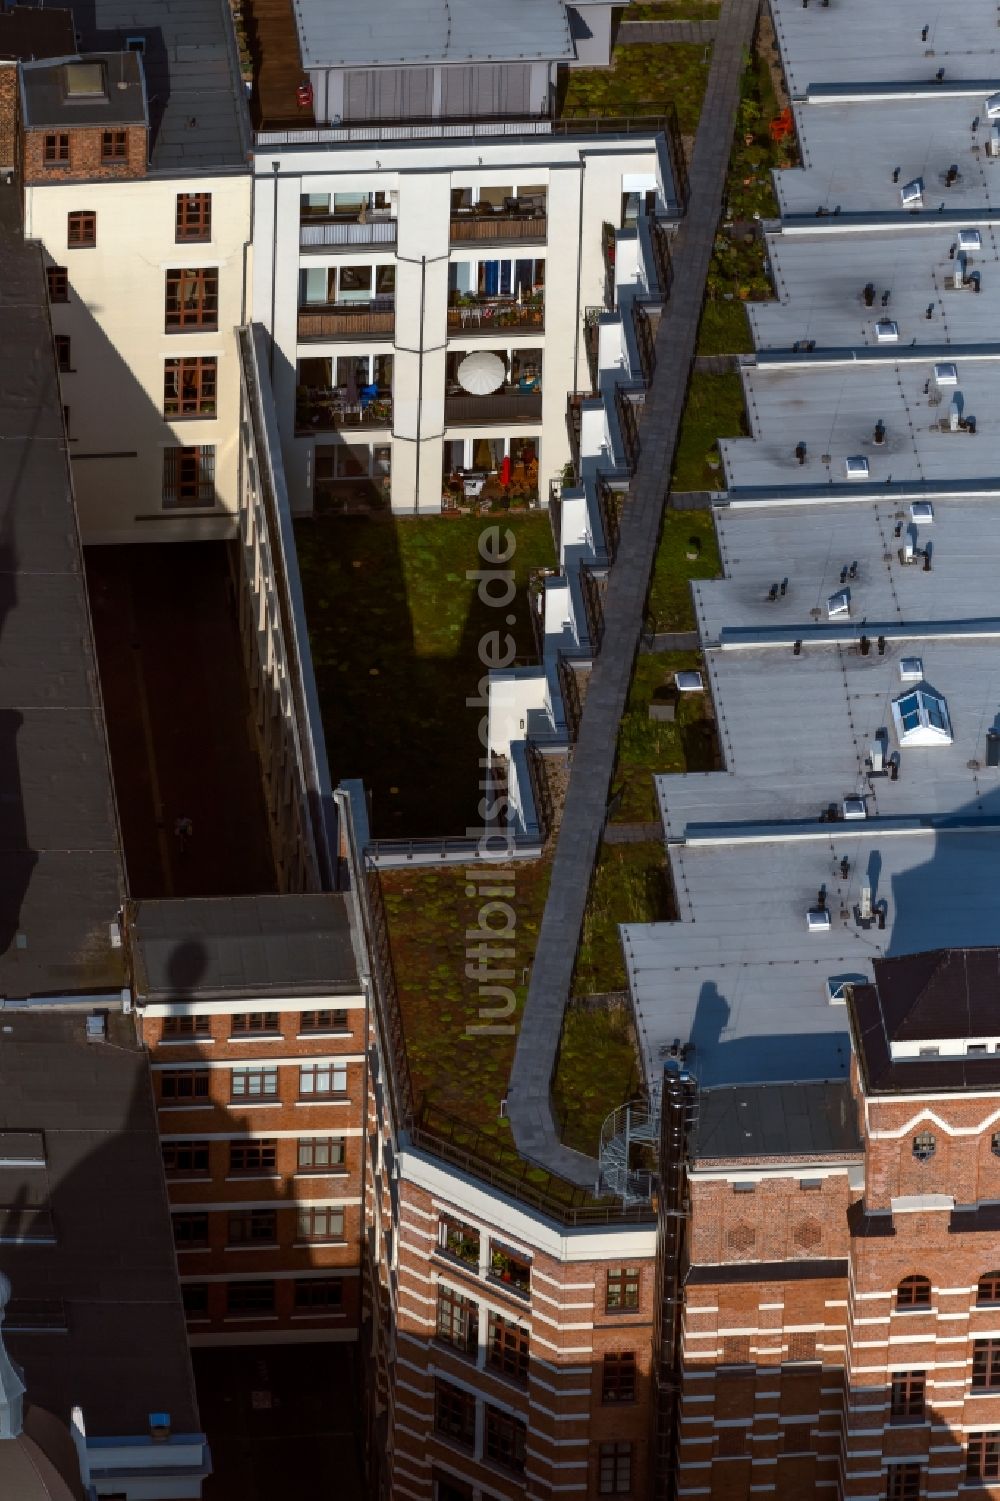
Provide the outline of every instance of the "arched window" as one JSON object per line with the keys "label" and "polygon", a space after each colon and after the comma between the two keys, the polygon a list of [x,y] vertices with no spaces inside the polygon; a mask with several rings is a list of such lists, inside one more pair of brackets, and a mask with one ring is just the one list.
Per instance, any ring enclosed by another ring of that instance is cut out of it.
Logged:
{"label": "arched window", "polygon": [[985,1273],[979,1280],[977,1291],[977,1300],[978,1304],[1000,1303],[1000,1269]]}
{"label": "arched window", "polygon": [[936,1137],[930,1131],[921,1131],[914,1137],[912,1148],[914,1157],[919,1161],[923,1162],[928,1160],[933,1156],[936,1149]]}
{"label": "arched window", "polygon": [[991,1150],[994,1155],[1000,1157],[1000,1131],[994,1132],[991,1138]]}
{"label": "arched window", "polygon": [[914,1274],[903,1278],[897,1288],[896,1305],[898,1309],[926,1307],[931,1304],[931,1283],[927,1277],[918,1274]]}

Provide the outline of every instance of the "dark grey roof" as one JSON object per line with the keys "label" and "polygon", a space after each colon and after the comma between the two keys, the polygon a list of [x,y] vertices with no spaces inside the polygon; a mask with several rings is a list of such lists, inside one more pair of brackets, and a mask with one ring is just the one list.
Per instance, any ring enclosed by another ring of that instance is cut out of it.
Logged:
{"label": "dark grey roof", "polygon": [[698,1117],[690,1152],[695,1162],[773,1157],[814,1158],[824,1156],[860,1156],[862,1151],[856,1120],[856,1108],[847,1080],[726,1086],[704,1089],[699,1096]]}
{"label": "dark grey roof", "polygon": [[820,1279],[846,1279],[849,1269],[848,1259],[825,1259],[817,1258],[774,1262],[748,1262],[717,1264],[701,1264],[690,1266],[684,1280],[686,1286],[796,1281]]}
{"label": "dark grey roof", "polygon": [[559,0],[506,0],[500,7],[485,0],[390,0],[378,7],[359,6],[351,0],[292,0],[304,68],[317,68],[439,63],[517,63],[535,60],[569,60],[575,56],[565,5]]}
{"label": "dark grey roof", "polygon": [[116,990],[124,980],[120,951],[112,950],[109,933],[123,900],[123,878],[80,546],[64,442],[59,389],[40,251],[20,238],[16,187],[0,185],[0,311],[4,356],[0,368],[0,724],[0,996]]}
{"label": "dark grey roof", "polygon": [[129,916],[128,927],[136,996],[141,1001],[165,997],[243,995],[316,995],[357,989],[359,984],[344,894],[245,896],[135,902]]}
{"label": "dark grey roof", "polygon": [[[22,1235],[45,1235],[50,1226],[55,1243],[0,1243],[0,1267],[13,1286],[5,1341],[13,1358],[23,1367],[29,1400],[65,1421],[75,1403],[82,1404],[90,1437],[147,1435],[149,1412],[169,1411],[174,1433],[197,1434],[200,1424],[189,1356],[146,1055],[136,1042],[132,1018],[111,1013],[106,1042],[87,1042],[85,1015],[47,1010],[4,1011],[0,1045],[0,1130],[45,1133],[45,1167],[0,1168],[3,1217],[9,1230],[16,1219]],[[65,1332],[15,1332],[45,1308],[64,1318]]]}
{"label": "dark grey roof", "polygon": [[8,10],[0,10],[0,57],[24,60],[59,56],[71,53],[76,49],[73,15],[70,9],[41,9],[33,5],[16,5]]}
{"label": "dark grey roof", "polygon": [[169,5],[152,0],[90,0],[73,11],[81,50],[91,52],[122,50],[128,37],[144,37],[143,65],[152,136],[151,170],[179,174],[248,167],[249,129],[246,103],[228,0],[170,0]]}
{"label": "dark grey roof", "polygon": [[[137,54],[130,52],[91,53],[84,57],[73,56],[26,63],[21,68],[23,123],[27,129],[142,125],[148,124],[141,62]],[[74,97],[69,88],[73,71],[101,69],[103,92]]]}

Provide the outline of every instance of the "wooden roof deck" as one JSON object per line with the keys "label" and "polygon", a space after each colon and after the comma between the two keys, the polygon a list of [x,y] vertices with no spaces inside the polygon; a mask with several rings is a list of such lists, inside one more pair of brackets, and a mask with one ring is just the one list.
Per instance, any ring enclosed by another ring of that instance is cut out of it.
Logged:
{"label": "wooden roof deck", "polygon": [[302,67],[298,38],[291,0],[245,0],[244,9],[248,44],[254,64],[254,87],[251,106],[255,128],[312,128],[315,123],[312,109],[299,107],[296,97],[297,88],[306,77]]}

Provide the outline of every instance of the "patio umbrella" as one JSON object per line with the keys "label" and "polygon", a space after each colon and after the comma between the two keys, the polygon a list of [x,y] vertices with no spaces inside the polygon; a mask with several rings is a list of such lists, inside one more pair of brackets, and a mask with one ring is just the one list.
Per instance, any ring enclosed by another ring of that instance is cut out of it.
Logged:
{"label": "patio umbrella", "polygon": [[465,358],[458,367],[457,374],[458,382],[464,390],[472,394],[483,395],[494,392],[504,383],[506,376],[506,366],[504,361],[499,355],[483,351],[477,351]]}

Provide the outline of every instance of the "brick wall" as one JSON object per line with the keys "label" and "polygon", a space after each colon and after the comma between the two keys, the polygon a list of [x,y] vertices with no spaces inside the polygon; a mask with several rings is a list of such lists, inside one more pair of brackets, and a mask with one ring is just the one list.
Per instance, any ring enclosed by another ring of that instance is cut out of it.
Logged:
{"label": "brick wall", "polygon": [[0,62],[0,165],[13,166],[16,160],[17,96],[17,66],[8,63]]}
{"label": "brick wall", "polygon": [[22,147],[23,153],[22,171],[25,184],[43,184],[47,182],[134,179],[146,176],[148,161],[148,134],[145,126],[135,125],[126,128],[127,156],[124,161],[107,163],[101,160],[102,130],[98,128],[76,128],[69,130],[69,162],[59,164],[46,164],[44,160],[44,138],[51,131],[29,130],[24,131]]}

